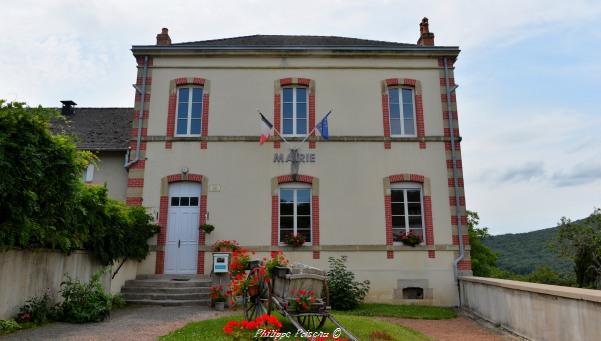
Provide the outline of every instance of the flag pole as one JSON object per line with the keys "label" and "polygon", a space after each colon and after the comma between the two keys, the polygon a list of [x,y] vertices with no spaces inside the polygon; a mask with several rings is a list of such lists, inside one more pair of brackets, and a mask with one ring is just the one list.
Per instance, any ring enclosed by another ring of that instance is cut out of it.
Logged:
{"label": "flag pole", "polygon": [[[317,124],[312,129],[310,133],[299,143],[299,145],[304,143],[308,138],[310,136],[315,132]],[[333,109],[330,109],[328,113],[325,114],[319,122],[320,122],[326,117],[330,114],[332,113]]]}
{"label": "flag pole", "polygon": [[[285,139],[285,137],[281,135],[277,128],[273,124],[273,129],[276,134],[277,132],[277,134],[283,141],[284,142],[289,146],[290,146],[289,142]],[[256,109],[259,114],[262,115],[263,115],[260,111],[259,109]]]}

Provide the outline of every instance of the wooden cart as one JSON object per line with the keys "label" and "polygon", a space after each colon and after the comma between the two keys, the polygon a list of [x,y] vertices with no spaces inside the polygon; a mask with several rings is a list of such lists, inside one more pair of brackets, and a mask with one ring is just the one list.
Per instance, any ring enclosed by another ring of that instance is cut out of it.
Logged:
{"label": "wooden cart", "polygon": [[[322,327],[328,319],[343,332],[347,335],[349,340],[358,340],[354,335],[338,322],[330,313],[331,308],[326,274],[323,270],[300,264],[295,264],[289,267],[276,268],[270,279],[257,278],[257,282],[261,284],[252,290],[244,291],[243,296],[245,318],[250,321],[265,313],[271,314],[274,309],[288,319],[296,328],[304,333],[308,331],[315,331]],[[301,311],[294,307],[289,305],[290,300],[295,298],[299,290],[313,291],[316,299],[306,311]],[[251,263],[251,275],[260,276],[256,270],[255,265]]]}

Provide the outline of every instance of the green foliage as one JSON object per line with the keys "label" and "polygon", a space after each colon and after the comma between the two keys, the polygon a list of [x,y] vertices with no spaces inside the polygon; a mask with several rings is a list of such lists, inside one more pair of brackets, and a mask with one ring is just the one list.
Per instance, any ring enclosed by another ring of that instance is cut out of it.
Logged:
{"label": "green foliage", "polygon": [[42,324],[47,322],[56,318],[56,312],[55,308],[54,297],[51,291],[47,290],[42,296],[35,296],[26,301],[24,305],[20,307],[19,312],[17,315],[17,320],[23,323],[28,322],[32,322],[36,324]]}
{"label": "green foliage", "polygon": [[201,224],[199,227],[199,229],[203,231],[207,234],[210,234],[215,229],[214,225],[208,224]]}
{"label": "green foliage", "polygon": [[572,260],[560,257],[559,253],[549,245],[557,239],[558,228],[549,228],[524,233],[490,236],[483,239],[483,243],[497,254],[497,265],[499,269],[513,272],[521,275],[525,275],[534,271],[541,266],[548,266],[555,272],[564,276],[573,273],[573,268],[574,264]]}
{"label": "green foliage", "polygon": [[350,311],[345,311],[344,314],[363,316],[370,316],[391,317],[415,319],[422,319],[435,320],[456,318],[457,314],[452,308],[420,305],[401,305],[377,303],[365,303],[358,306],[357,308]]}
{"label": "green foliage", "polygon": [[127,304],[122,294],[121,293],[117,293],[117,294],[112,295],[111,302],[111,308],[114,309],[122,308],[126,306]]}
{"label": "green foliage", "polygon": [[104,320],[110,313],[112,306],[112,296],[104,291],[100,279],[104,272],[102,270],[94,273],[91,279],[88,283],[84,283],[67,275],[67,280],[61,283],[61,293],[64,301],[58,305],[59,314],[59,320],[74,323],[99,322]]}
{"label": "green foliage", "polygon": [[470,247],[471,247],[470,254],[472,265],[472,271],[475,276],[489,277],[496,267],[497,255],[481,241],[490,236],[486,227],[478,228],[479,220],[478,212],[467,211],[469,235]]}
{"label": "green foliage", "polygon": [[327,274],[328,286],[330,297],[330,303],[333,309],[340,310],[350,310],[355,308],[362,302],[369,290],[369,286],[370,282],[367,280],[360,282],[355,281],[355,276],[353,272],[347,270],[346,265],[346,255],[339,258],[329,257],[329,269]]}
{"label": "green foliage", "polygon": [[146,213],[145,208],[138,206],[125,206],[123,202],[118,201],[108,198],[106,186],[85,186],[81,192],[79,207],[75,221],[84,229],[89,225],[89,236],[84,245],[103,265],[113,264],[116,260],[125,258],[140,261],[144,259],[149,251],[147,240],[159,231],[159,227],[152,223],[152,216]]}
{"label": "green foliage", "polygon": [[556,246],[561,255],[573,260],[574,264],[574,270],[578,286],[582,287],[601,288],[601,209],[595,209],[593,213],[588,217],[577,222],[573,222],[566,218],[562,218],[558,226],[557,242]]}
{"label": "green foliage", "polygon": [[68,216],[81,185],[80,177],[85,166],[94,159],[90,152],[78,151],[72,139],[68,136],[51,134],[48,127],[51,119],[59,119],[56,110],[28,107],[23,103],[14,102],[8,103],[0,99],[0,246],[14,246],[27,248],[38,247],[56,248],[66,252],[82,246],[82,241],[85,231],[77,230],[74,225],[67,224],[65,220]]}
{"label": "green foliage", "polygon": [[533,271],[527,274],[517,274],[510,271],[498,269],[493,270],[490,277],[512,280],[536,283],[566,286],[575,286],[575,277],[572,275],[558,273],[548,266],[539,266]]}
{"label": "green foliage", "polygon": [[109,265],[120,259],[144,260],[149,250],[147,240],[158,232],[158,226],[152,224],[152,217],[141,207],[126,207],[123,203],[109,198],[105,187],[84,185],[81,180],[82,172],[86,165],[95,160],[93,153],[78,151],[72,137],[50,133],[49,124],[61,119],[56,110],[28,107],[21,103],[0,101],[0,247],[41,248],[57,249],[67,253],[76,249],[87,248],[102,264]]}
{"label": "green foliage", "polygon": [[15,320],[11,319],[7,320],[0,320],[0,335],[7,334],[17,330],[21,329],[21,326]]}

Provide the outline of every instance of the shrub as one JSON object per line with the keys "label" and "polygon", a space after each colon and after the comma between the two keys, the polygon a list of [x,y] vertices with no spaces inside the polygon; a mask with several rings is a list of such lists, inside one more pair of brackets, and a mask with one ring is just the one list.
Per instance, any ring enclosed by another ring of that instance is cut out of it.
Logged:
{"label": "shrub", "polygon": [[110,314],[112,299],[111,295],[105,292],[100,281],[100,279],[104,272],[102,270],[94,273],[89,283],[83,283],[76,279],[67,276],[67,280],[61,283],[61,291],[64,301],[59,305],[60,317],[61,321],[76,323],[97,322],[103,321]]}
{"label": "shrub", "polygon": [[122,294],[118,293],[112,296],[111,305],[111,309],[122,308],[126,306],[127,304]]}
{"label": "shrub", "polygon": [[49,129],[50,120],[57,121],[59,117],[57,110],[40,108],[31,108],[22,103],[0,101],[0,246],[13,246],[27,248],[38,248],[42,247],[57,249],[67,252],[81,247],[86,234],[73,225],[65,223],[73,209],[74,204],[81,185],[81,175],[84,167],[95,158],[90,152],[78,151],[72,138],[65,135],[52,134]]}
{"label": "shrub", "polygon": [[35,296],[26,301],[24,305],[20,307],[19,312],[17,315],[17,320],[21,323],[32,322],[36,324],[40,324],[45,323],[56,318],[55,301],[52,291],[49,288],[42,296]]}
{"label": "shrub", "polygon": [[127,206],[122,202],[108,198],[108,192],[105,186],[92,185],[86,186],[81,192],[79,203],[79,210],[75,219],[76,223],[81,225],[90,226],[89,235],[84,245],[103,265],[109,265],[120,259],[130,259],[140,261],[144,259],[150,250],[147,240],[159,231],[159,227],[152,223],[152,216],[147,213],[143,207],[137,206]]}
{"label": "shrub", "polygon": [[330,303],[333,309],[340,310],[351,310],[355,308],[360,304],[367,294],[369,290],[369,280],[367,280],[360,282],[355,281],[355,276],[353,272],[347,270],[346,265],[346,255],[339,258],[330,257],[328,263],[329,261],[330,268],[327,274],[329,294],[330,294]]}
{"label": "shrub", "polygon": [[0,335],[10,333],[14,331],[23,328],[14,320],[10,319],[8,320],[0,320]]}

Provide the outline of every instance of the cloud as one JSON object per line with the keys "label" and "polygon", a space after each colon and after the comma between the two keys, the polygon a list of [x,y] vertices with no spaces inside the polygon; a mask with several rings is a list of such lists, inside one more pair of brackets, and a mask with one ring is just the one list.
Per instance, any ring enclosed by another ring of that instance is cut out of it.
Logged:
{"label": "cloud", "polygon": [[544,174],[544,168],[542,162],[530,162],[517,167],[511,168],[501,172],[498,176],[498,180],[502,182],[513,182],[528,181],[533,179],[542,177]]}
{"label": "cloud", "polygon": [[598,163],[594,164],[582,164],[573,166],[570,170],[566,171],[555,172],[551,177],[551,182],[556,185],[561,187],[566,186],[574,186],[588,184],[596,181],[601,180],[601,164]]}

